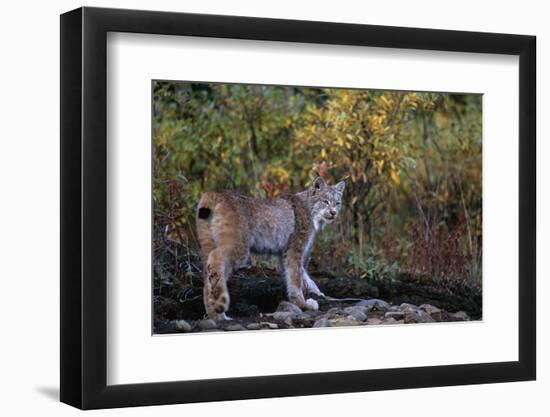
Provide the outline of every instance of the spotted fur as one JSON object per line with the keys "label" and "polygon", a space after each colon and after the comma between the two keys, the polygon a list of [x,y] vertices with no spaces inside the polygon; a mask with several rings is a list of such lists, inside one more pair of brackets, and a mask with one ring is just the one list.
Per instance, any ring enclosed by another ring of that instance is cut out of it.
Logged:
{"label": "spotted fur", "polygon": [[308,190],[294,194],[287,194],[274,199],[255,198],[228,191],[224,192],[206,192],[200,200],[197,212],[197,231],[203,263],[204,295],[203,300],[208,315],[214,319],[226,319],[230,301],[227,285],[227,281],[233,271],[246,263],[251,253],[272,254],[279,256],[284,272],[287,293],[289,300],[303,309],[318,309],[318,303],[308,295],[322,295],[316,284],[309,276],[305,268],[317,232],[336,219],[339,213],[345,184],[341,182],[333,186],[327,185],[322,178],[318,176]]}

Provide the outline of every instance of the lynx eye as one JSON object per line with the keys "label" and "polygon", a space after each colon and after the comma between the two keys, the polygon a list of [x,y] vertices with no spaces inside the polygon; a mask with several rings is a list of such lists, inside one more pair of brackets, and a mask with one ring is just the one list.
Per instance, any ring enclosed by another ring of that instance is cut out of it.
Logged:
{"label": "lynx eye", "polygon": [[329,205],[329,201],[328,200],[324,200],[324,204],[327,205]]}

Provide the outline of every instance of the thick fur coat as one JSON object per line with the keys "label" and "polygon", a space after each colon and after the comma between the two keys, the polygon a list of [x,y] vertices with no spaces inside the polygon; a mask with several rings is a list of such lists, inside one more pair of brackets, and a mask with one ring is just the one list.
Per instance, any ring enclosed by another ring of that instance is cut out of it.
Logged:
{"label": "thick fur coat", "polygon": [[226,283],[232,272],[245,264],[252,253],[277,255],[281,261],[289,300],[303,309],[318,309],[318,303],[310,295],[323,296],[317,286],[307,273],[305,266],[317,232],[326,224],[335,220],[339,214],[345,183],[341,182],[333,186],[329,185],[319,176],[314,182],[310,189],[296,194],[286,194],[274,199],[257,198],[243,195],[231,191],[223,192],[207,192],[201,197],[197,212],[197,229],[203,263],[204,297],[204,305],[209,316],[214,319],[226,319],[230,301]]}

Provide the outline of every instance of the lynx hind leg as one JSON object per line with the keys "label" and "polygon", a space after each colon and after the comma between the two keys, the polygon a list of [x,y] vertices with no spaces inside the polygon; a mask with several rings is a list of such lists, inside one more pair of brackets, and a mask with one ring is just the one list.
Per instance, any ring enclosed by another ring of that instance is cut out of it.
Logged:
{"label": "lynx hind leg", "polygon": [[208,316],[216,320],[224,320],[229,319],[225,314],[229,307],[230,301],[230,297],[227,286],[227,282],[233,270],[245,263],[249,256],[249,252],[246,245],[242,244],[241,240],[237,239],[232,245],[214,249],[209,255],[206,267],[206,271],[204,287],[204,303]]}
{"label": "lynx hind leg", "polygon": [[209,253],[204,272],[204,289],[203,298],[206,311],[209,317],[215,320],[223,320],[228,319],[225,313],[229,307],[230,299],[226,281],[230,273],[230,262],[220,249],[214,249]]}

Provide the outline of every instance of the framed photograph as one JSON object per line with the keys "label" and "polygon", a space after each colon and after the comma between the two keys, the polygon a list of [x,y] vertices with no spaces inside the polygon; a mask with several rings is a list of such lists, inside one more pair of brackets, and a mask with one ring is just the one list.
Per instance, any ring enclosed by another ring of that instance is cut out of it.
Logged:
{"label": "framed photograph", "polygon": [[535,143],[535,37],[528,36],[302,21],[94,8],[85,7],[61,15],[61,401],[83,409],[103,408],[531,380],[536,378],[535,256],[536,240]]}

